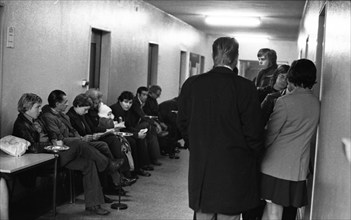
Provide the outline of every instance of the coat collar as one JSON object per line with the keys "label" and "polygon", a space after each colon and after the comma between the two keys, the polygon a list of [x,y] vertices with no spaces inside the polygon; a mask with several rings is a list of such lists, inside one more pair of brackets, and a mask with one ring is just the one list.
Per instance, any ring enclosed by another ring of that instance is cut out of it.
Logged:
{"label": "coat collar", "polygon": [[225,73],[229,73],[233,74],[238,75],[238,69],[236,67],[232,70],[227,67],[221,66],[217,66],[213,67],[213,68],[211,72],[213,71],[214,72]]}
{"label": "coat collar", "polygon": [[309,89],[308,88],[296,87],[291,94],[312,94],[312,91]]}

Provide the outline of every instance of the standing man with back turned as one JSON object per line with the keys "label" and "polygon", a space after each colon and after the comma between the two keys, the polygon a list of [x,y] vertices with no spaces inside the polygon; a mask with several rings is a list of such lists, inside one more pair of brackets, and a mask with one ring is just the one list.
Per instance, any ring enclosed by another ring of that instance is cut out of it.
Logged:
{"label": "standing man with back turned", "polygon": [[257,160],[263,146],[263,126],[261,120],[260,106],[255,86],[252,82],[237,75],[238,43],[234,38],[222,37],[214,41],[212,48],[214,68],[206,73],[191,77],[183,85],[179,99],[178,126],[184,138],[189,140],[189,149],[190,153],[188,186],[189,192],[189,205],[194,211],[194,219],[239,220],[242,212],[256,207],[259,203]]}

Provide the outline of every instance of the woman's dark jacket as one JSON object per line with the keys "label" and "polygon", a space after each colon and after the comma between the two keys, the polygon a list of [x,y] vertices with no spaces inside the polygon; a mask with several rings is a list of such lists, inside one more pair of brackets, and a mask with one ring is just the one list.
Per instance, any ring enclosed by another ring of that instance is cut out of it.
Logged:
{"label": "woman's dark jacket", "polygon": [[90,108],[87,114],[84,115],[86,121],[90,128],[93,134],[94,133],[105,132],[107,128],[101,127],[99,125],[100,118],[98,114],[98,109]]}
{"label": "woman's dark jacket", "polygon": [[277,65],[273,65],[265,69],[260,70],[257,76],[256,81],[256,87],[265,87],[271,85],[271,78],[272,78],[274,73],[277,68]]}
{"label": "woman's dark jacket", "polygon": [[86,120],[85,115],[80,115],[76,113],[73,107],[72,106],[66,114],[67,115],[68,115],[72,126],[76,129],[80,136],[84,136],[88,134],[93,134],[93,132],[90,126]]}
{"label": "woman's dark jacket", "polygon": [[[30,142],[31,144],[28,149],[27,151],[33,153],[35,153],[44,152],[44,147],[52,144],[49,142],[40,142],[40,136],[39,132],[35,129],[34,124],[27,118],[22,114],[24,113],[19,113],[17,118],[14,124],[13,130],[13,134],[14,136],[22,138]],[[47,134],[47,130],[43,122],[39,119],[37,119],[38,122],[41,126],[43,130],[44,131],[42,132]]]}
{"label": "woman's dark jacket", "polygon": [[276,102],[277,99],[281,96],[285,95],[286,91],[287,90],[281,90],[283,91],[279,91],[268,94],[262,102],[261,101],[262,116],[264,124],[267,124],[268,121],[272,112],[273,112],[274,106]]}

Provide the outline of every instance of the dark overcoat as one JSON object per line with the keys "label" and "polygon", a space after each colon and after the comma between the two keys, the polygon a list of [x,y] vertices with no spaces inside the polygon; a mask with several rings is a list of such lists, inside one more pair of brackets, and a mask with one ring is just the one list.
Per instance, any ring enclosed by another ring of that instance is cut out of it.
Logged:
{"label": "dark overcoat", "polygon": [[196,211],[200,210],[206,213],[217,213],[234,215],[257,206],[259,201],[258,184],[258,174],[257,159],[263,147],[263,127],[261,119],[260,105],[258,101],[257,90],[252,82],[239,76],[233,71],[225,67],[216,67],[209,72],[189,78],[183,85],[179,99],[178,126],[183,136],[189,139],[189,147],[190,153],[188,186],[189,192],[189,206]]}

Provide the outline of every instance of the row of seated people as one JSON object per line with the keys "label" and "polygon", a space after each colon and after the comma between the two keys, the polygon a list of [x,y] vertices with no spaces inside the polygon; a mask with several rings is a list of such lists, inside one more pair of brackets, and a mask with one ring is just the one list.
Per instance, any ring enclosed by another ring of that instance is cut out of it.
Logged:
{"label": "row of seated people", "polygon": [[[72,106],[65,115],[68,104],[67,94],[60,90],[53,90],[48,97],[48,104],[41,109],[42,100],[38,95],[31,93],[23,94],[18,103],[18,116],[14,124],[13,135],[28,140],[31,144],[29,152],[44,152],[43,147],[50,145],[64,145],[69,146],[69,150],[59,152],[59,166],[74,170],[81,171],[83,178],[83,185],[86,210],[96,215],[106,215],[111,212],[101,207],[104,202],[113,203],[111,199],[103,194],[112,192],[123,196],[127,193],[121,187],[133,184],[139,176],[150,176],[149,170],[153,170],[153,165],[162,165],[158,161],[160,152],[156,130],[153,121],[133,118],[125,115],[124,108],[115,119],[123,119],[127,121],[113,124],[123,124],[127,126],[121,130],[131,132],[134,136],[126,137],[115,135],[114,128],[110,129],[104,121],[102,95],[98,90],[90,89],[84,94],[80,94],[74,100]],[[98,176],[108,176],[110,181],[102,182]],[[132,157],[127,157],[127,150],[132,152]],[[125,91],[119,98],[123,103]]]}
{"label": "row of seated people", "polygon": [[[177,97],[163,102],[159,105],[157,100],[161,95],[162,90],[160,86],[156,85],[152,85],[149,89],[145,87],[139,87],[136,95],[134,98],[132,93],[127,91],[122,93],[117,103],[111,106],[113,114],[118,116],[119,120],[127,118],[131,118],[131,123],[135,125],[137,120],[148,121],[154,128],[158,138],[160,149],[162,155],[168,155],[172,159],[179,159],[179,155],[176,155],[182,147],[178,141],[182,138],[176,124],[177,114],[178,112]],[[125,111],[124,114],[121,110],[122,106]],[[130,108],[130,113],[128,113],[128,108]]]}

